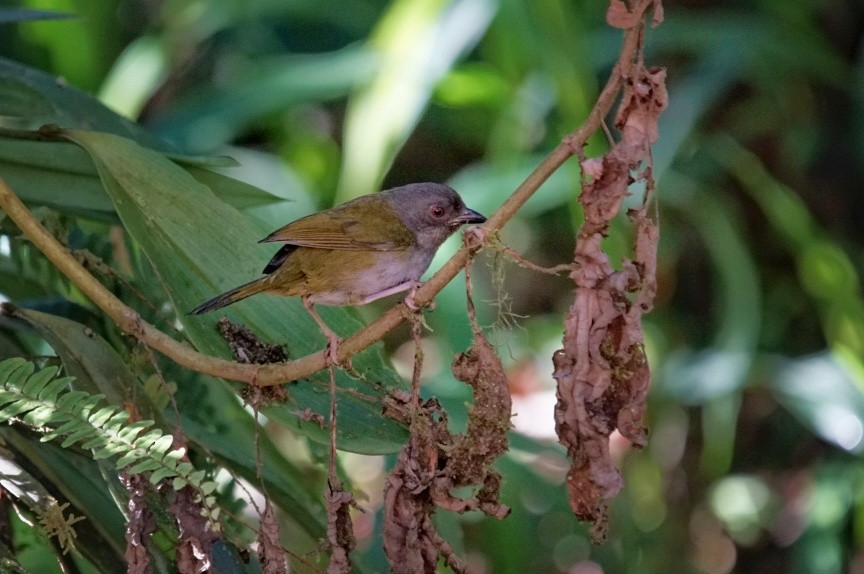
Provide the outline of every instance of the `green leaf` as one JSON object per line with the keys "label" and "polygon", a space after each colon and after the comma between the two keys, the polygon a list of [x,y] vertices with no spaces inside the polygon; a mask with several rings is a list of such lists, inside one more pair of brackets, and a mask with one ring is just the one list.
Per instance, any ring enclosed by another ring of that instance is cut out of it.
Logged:
{"label": "green leaf", "polygon": [[[128,451],[121,457],[116,461],[115,466],[118,469],[122,469],[134,462],[141,459],[145,454],[137,450]],[[142,472],[141,470],[136,472]]]}
{"label": "green leaf", "polygon": [[[95,132],[71,132],[67,136],[90,152],[127,230],[142,247],[162,280],[180,315],[186,334],[200,351],[212,355],[227,356],[226,345],[214,328],[218,316],[191,317],[183,313],[216,294],[258,275],[273,250],[258,245],[256,241],[270,232],[216,198],[211,191],[159,154],[141,147],[129,140]],[[355,380],[340,371],[338,375],[340,424],[338,441],[341,449],[365,453],[397,452],[406,437],[405,429],[381,414],[382,385],[396,385],[400,382],[391,369],[384,364],[378,348],[354,357],[353,366],[375,384]],[[263,340],[285,343],[294,357],[324,348],[325,339],[298,300],[259,296],[224,311],[228,316],[250,328]],[[327,442],[327,432],[315,424],[302,421],[297,412],[306,406],[319,413],[328,413],[328,379],[320,373],[287,388],[299,408],[286,405],[271,405],[261,410],[269,418],[290,426],[321,442]],[[321,313],[335,331],[347,335],[363,326],[345,309],[323,309]],[[357,397],[358,392],[368,396],[368,401]]]}
{"label": "green leaf", "polygon": [[173,436],[169,435],[164,435],[155,441],[149,450],[152,456],[160,459],[162,454],[166,453],[173,443]]}
{"label": "green leaf", "polygon": [[156,469],[152,474],[149,479],[152,484],[156,485],[165,478],[173,477],[177,474],[173,469],[167,468],[163,466],[163,467]]}
{"label": "green leaf", "polygon": [[[145,458],[145,459],[129,468],[128,471],[131,474],[138,474],[149,471],[154,471],[158,469],[162,469],[163,467],[159,461],[156,461],[151,458]],[[118,460],[117,467],[122,468]]]}
{"label": "green leaf", "polygon": [[30,397],[37,397],[40,392],[57,373],[58,371],[57,367],[50,366],[41,370],[28,379],[22,390],[22,393]]}
{"label": "green leaf", "polygon": [[[105,191],[93,162],[87,153],[78,146],[67,142],[43,141],[0,135],[0,169],[6,182],[22,200],[29,204],[44,205],[63,211],[115,222],[114,205]],[[185,170],[198,180],[210,187],[213,193],[237,209],[244,209],[271,204],[284,199],[223,174],[211,171],[206,167],[224,167],[232,164],[226,159],[215,160],[207,157],[194,157],[170,155],[172,159],[182,163]]]}
{"label": "green leaf", "polygon": [[[179,407],[180,425],[191,441],[202,448],[222,465],[253,484],[263,484],[274,503],[282,509],[315,540],[324,536],[326,531],[326,517],[314,476],[314,470],[301,468],[286,460],[265,431],[256,424],[253,418],[236,399],[229,385],[219,379],[191,378],[184,381],[178,394],[188,396],[187,404],[195,404],[195,409]],[[261,455],[260,474],[252,449],[256,439],[256,431]],[[183,462],[177,470],[185,470]]]}
{"label": "green leaf", "polygon": [[373,53],[351,47],[335,52],[322,54],[296,55],[237,63],[241,71],[226,78],[216,87],[206,87],[182,101],[152,123],[153,131],[191,151],[209,151],[230,141],[255,119],[301,103],[328,100],[347,94],[353,87],[372,78],[376,62]]}
{"label": "green leaf", "polygon": [[151,148],[169,152],[175,151],[169,145],[154,137],[141,127],[111,111],[90,95],[68,85],[61,79],[5,58],[0,58],[0,115],[9,118],[19,118],[21,129],[36,129],[46,124],[55,124],[64,128],[96,129],[132,139]]}
{"label": "green leaf", "polygon": [[370,47],[381,55],[380,68],[373,81],[364,86],[351,97],[345,120],[343,169],[340,178],[338,198],[343,201],[357,196],[376,191],[395,156],[409,136],[430,99],[436,83],[462,55],[471,49],[484,33],[495,12],[495,4],[487,0],[401,0],[391,3],[369,39]]}
{"label": "green leaf", "polygon": [[53,20],[77,18],[74,14],[53,11],[28,9],[22,8],[0,8],[0,24],[29,21],[42,20]]}
{"label": "green leaf", "polygon": [[95,433],[95,430],[89,426],[79,428],[71,433],[61,444],[61,448],[67,448],[88,437]]}

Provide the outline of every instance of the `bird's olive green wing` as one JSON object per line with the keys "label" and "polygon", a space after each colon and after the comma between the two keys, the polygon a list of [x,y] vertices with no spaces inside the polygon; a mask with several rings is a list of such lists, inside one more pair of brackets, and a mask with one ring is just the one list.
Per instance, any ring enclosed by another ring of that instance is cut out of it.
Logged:
{"label": "bird's olive green wing", "polygon": [[414,243],[413,235],[393,212],[389,205],[377,198],[368,198],[364,197],[329,210],[310,215],[288,224],[272,233],[260,242],[283,242],[291,245],[324,249],[347,250],[367,250],[390,251],[406,249]]}

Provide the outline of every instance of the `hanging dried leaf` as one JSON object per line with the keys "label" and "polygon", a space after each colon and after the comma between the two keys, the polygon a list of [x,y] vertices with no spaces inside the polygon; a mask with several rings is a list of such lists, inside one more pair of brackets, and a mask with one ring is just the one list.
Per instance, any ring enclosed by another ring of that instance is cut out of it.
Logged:
{"label": "hanging dried leaf", "polygon": [[124,471],[120,476],[120,480],[129,493],[128,513],[129,519],[126,525],[125,537],[127,544],[124,556],[126,561],[128,574],[146,574],[150,572],[150,562],[146,547],[147,538],[156,530],[155,520],[150,511],[145,498],[149,487],[149,482],[142,474],[130,475]]}
{"label": "hanging dried leaf", "polygon": [[435,399],[431,399],[421,406],[414,419],[409,443],[401,453],[394,467],[387,477],[384,492],[383,539],[384,550],[394,574],[423,573],[435,573],[437,568],[438,550],[433,540],[435,531],[431,518],[436,508],[431,495],[431,485],[438,471],[439,438],[449,444],[450,437],[446,427],[446,415]]}
{"label": "hanging dried leaf", "polygon": [[280,532],[279,525],[275,517],[274,507],[268,497],[265,501],[264,511],[261,515],[258,536],[258,552],[263,574],[287,574],[288,568],[285,552],[280,543]]}
{"label": "hanging dried leaf", "polygon": [[[507,432],[510,428],[511,402],[505,373],[497,356],[483,333],[476,329],[472,347],[453,361],[453,373],[456,378],[471,385],[474,390],[474,404],[469,413],[468,432],[464,435],[453,436],[447,428],[447,415],[435,398],[426,401],[411,418],[411,438],[385,482],[384,549],[394,573],[436,572],[439,558],[443,558],[450,568],[457,572],[466,572],[466,565],[457,557],[448,543],[439,536],[431,518],[438,508],[457,512],[478,510],[502,520],[509,514],[509,508],[499,503],[501,477],[490,465],[508,449]],[[450,493],[453,488],[477,486],[475,497],[459,498]],[[407,407],[395,405],[401,399],[407,402],[411,398],[403,396],[391,398],[390,411],[404,416]]]}
{"label": "hanging dried leaf", "polygon": [[[644,352],[641,316],[651,308],[656,288],[655,282],[658,229],[647,215],[645,206],[628,214],[637,227],[634,259],[624,261],[620,271],[615,270],[600,245],[611,220],[618,213],[634,174],[643,162],[650,159],[650,145],[658,139],[657,121],[667,103],[664,69],[656,68],[646,69],[639,59],[624,82],[624,92],[614,125],[621,131],[621,141],[601,158],[582,161],[583,173],[592,180],[585,184],[580,198],[586,219],[577,237],[572,278],[576,286],[575,297],[565,321],[564,347],[553,355],[554,377],[558,383],[555,416],[558,439],[566,447],[572,464],[567,480],[571,508],[579,518],[591,522],[593,538],[597,541],[604,539],[607,519],[606,501],[616,495],[622,487],[622,477],[612,462],[609,451],[609,436],[616,428],[636,446],[644,445],[648,437],[643,421],[650,372]],[[637,175],[646,181],[646,198],[654,190],[650,167]],[[612,7],[622,3],[613,0]]]}
{"label": "hanging dried leaf", "polygon": [[[176,492],[174,500],[168,509],[176,519],[180,534],[177,545],[177,569],[182,574],[199,574],[210,571],[212,563],[212,544],[220,536],[208,528],[208,519],[202,515],[202,505],[196,501],[196,492],[193,488],[186,486]],[[170,488],[168,485],[161,488]]]}
{"label": "hanging dried leaf", "polygon": [[351,572],[350,552],[354,549],[356,545],[350,513],[350,508],[355,504],[352,494],[344,490],[340,482],[333,484],[328,481],[327,491],[325,498],[328,520],[327,537],[331,553],[327,570],[327,574],[347,574]]}
{"label": "hanging dried leaf", "polygon": [[639,25],[649,6],[653,4],[652,26],[656,27],[663,21],[664,15],[662,2],[655,0],[630,0],[631,8],[622,0],[611,0],[606,15],[606,21],[610,26],[621,29],[628,29]]}

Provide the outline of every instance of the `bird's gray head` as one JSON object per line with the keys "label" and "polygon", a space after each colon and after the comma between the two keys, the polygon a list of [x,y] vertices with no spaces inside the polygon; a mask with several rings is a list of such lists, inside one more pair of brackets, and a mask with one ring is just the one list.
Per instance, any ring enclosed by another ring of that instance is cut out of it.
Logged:
{"label": "bird's gray head", "polygon": [[419,246],[428,249],[436,249],[454,232],[462,225],[468,223],[482,223],[486,221],[485,217],[477,212],[466,207],[463,201],[456,191],[444,184],[432,183],[416,183],[395,188],[382,192],[393,209],[409,230],[415,234]]}

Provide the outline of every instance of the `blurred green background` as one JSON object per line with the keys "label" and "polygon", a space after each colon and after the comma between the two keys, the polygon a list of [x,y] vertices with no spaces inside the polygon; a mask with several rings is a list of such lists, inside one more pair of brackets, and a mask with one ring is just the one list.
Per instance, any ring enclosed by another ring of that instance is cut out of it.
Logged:
{"label": "blurred green background", "polygon": [[[563,481],[566,464],[554,440],[551,354],[560,344],[562,318],[571,300],[568,279],[539,276],[490,253],[477,259],[478,310],[509,371],[516,415],[511,453],[499,462],[512,515],[502,523],[478,515],[438,516],[441,531],[479,572],[703,572],[712,574],[778,572],[864,572],[864,311],[860,277],[864,267],[864,8],[860,0],[683,0],[666,2],[666,21],[647,35],[646,62],[668,68],[669,107],[661,117],[661,139],[653,150],[661,235],[656,308],[644,319],[652,370],[649,447],[637,452],[613,439],[613,451],[627,484],[612,506],[608,543],[595,547],[568,509]],[[49,73],[90,93],[184,154],[229,154],[242,164],[221,172],[266,190],[280,199],[243,209],[270,229],[309,212],[379,189],[416,181],[447,181],[475,209],[489,216],[551,148],[584,119],[617,56],[621,34],[605,26],[603,0],[360,0],[329,2],[310,0],[33,0],[8,3],[10,7],[62,12],[73,18],[0,24],[0,55]],[[548,266],[568,261],[579,224],[577,164],[571,160],[548,181],[501,234],[505,242],[531,260]],[[424,393],[442,398],[458,428],[471,395],[449,375],[449,361],[471,341],[460,278],[439,296],[430,323]],[[369,511],[356,516],[360,561],[372,572],[386,570],[379,542],[382,474],[392,459],[346,454],[341,461]],[[43,263],[31,265],[27,284],[0,279],[0,292],[17,303],[42,304],[70,294],[69,286]],[[311,492],[321,479],[298,453],[317,450],[281,427],[267,425],[277,448],[305,474]],[[413,351],[403,328],[387,338],[386,347],[400,373],[409,373]],[[633,235],[622,218],[605,243],[615,262],[628,255]],[[28,356],[40,347],[32,335],[3,328],[3,341]],[[109,225],[83,216],[62,223],[93,237],[108,233]],[[21,563],[38,572],[38,540],[22,541]],[[104,240],[87,245],[115,268],[124,269]],[[0,252],[4,269],[14,268],[15,237]],[[608,144],[600,133],[586,151],[600,155]],[[441,249],[433,270],[457,248],[455,239]],[[358,310],[366,319],[380,313],[386,303]],[[302,554],[304,545],[288,539],[284,544]],[[147,292],[158,307],[165,299]]]}

